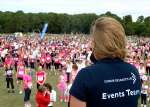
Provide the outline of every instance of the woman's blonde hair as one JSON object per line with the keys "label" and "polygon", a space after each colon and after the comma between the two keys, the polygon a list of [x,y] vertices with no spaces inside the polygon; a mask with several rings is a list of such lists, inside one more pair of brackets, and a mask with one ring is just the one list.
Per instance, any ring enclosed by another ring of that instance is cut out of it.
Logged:
{"label": "woman's blonde hair", "polygon": [[126,38],[124,29],[120,23],[116,20],[112,18],[108,17],[101,17],[96,20],[91,29],[91,34],[93,38],[93,53],[96,59],[101,59],[109,57],[110,58],[119,58],[124,59],[126,55]]}

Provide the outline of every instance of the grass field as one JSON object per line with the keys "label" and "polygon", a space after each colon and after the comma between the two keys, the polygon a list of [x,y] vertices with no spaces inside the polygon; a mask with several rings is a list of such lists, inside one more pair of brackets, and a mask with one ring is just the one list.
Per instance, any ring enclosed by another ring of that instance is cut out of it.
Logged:
{"label": "grass field", "polygon": [[[15,77],[14,79],[15,89],[15,93],[8,93],[6,87],[6,83],[3,69],[1,69],[0,72],[0,107],[24,107],[24,105],[23,100],[24,96],[22,93],[20,96],[19,91],[17,88],[16,81]],[[53,87],[57,92],[57,101],[54,107],[67,107],[67,105],[68,104],[59,102],[58,97],[58,93],[59,95],[57,88],[56,89],[56,85],[58,82],[58,77],[59,73],[58,75],[53,74],[55,73],[50,71],[51,72],[47,73],[47,78],[46,82],[51,83]],[[31,100],[32,107],[36,107],[35,104],[35,94],[37,90],[36,91],[35,75],[33,77],[33,86],[32,91],[31,98],[30,102]],[[140,105],[140,103],[138,107],[142,107]],[[148,106],[146,107],[150,107],[150,105]]]}

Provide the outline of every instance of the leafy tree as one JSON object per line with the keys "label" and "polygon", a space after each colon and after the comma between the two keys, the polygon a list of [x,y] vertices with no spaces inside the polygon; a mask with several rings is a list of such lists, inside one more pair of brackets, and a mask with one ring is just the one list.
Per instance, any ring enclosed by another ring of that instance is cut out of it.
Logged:
{"label": "leafy tree", "polygon": [[35,31],[40,33],[43,27],[44,23],[48,23],[49,24],[47,33],[72,33],[70,32],[77,33],[83,33],[88,34],[90,30],[92,22],[96,20],[99,17],[105,16],[112,17],[119,21],[123,26],[127,35],[150,36],[150,17],[143,18],[145,17],[140,15],[134,23],[131,15],[127,15],[122,18],[121,18],[115,14],[114,14],[110,12],[109,11],[104,14],[99,15],[93,14],[82,14],[70,15],[66,14],[46,13],[25,13],[22,11],[12,12],[8,11],[4,12],[0,11],[0,33],[8,33],[21,32],[26,33]]}
{"label": "leafy tree", "polygon": [[129,35],[135,35],[134,25],[132,20],[132,16],[130,15],[126,15],[128,16],[124,16],[123,19],[123,25],[125,29],[126,34]]}

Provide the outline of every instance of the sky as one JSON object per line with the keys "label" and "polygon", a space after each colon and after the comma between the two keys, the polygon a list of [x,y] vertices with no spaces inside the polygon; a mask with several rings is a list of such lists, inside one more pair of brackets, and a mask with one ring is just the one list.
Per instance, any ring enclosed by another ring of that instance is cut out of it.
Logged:
{"label": "sky", "polygon": [[140,15],[146,16],[144,17],[150,16],[150,0],[0,0],[0,11],[11,11],[15,12],[19,10],[21,10],[25,12],[26,13],[30,12],[34,13],[43,12],[47,12],[66,13],[71,14],[90,13],[95,13],[99,15],[108,12],[106,11],[110,11],[115,14],[116,14],[121,17],[131,14],[133,18],[133,20],[136,20],[138,16],[142,16]]}

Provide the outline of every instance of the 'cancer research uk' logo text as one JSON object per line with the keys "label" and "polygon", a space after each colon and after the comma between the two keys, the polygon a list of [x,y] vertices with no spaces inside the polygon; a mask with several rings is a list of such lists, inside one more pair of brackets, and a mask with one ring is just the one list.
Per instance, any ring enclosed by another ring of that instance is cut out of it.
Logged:
{"label": "'cancer research uk' logo text", "polygon": [[133,84],[135,84],[136,80],[137,80],[135,74],[133,73],[132,72],[130,77],[129,77],[117,79],[105,80],[104,81],[105,84],[112,83],[116,83],[129,81],[133,81]]}

